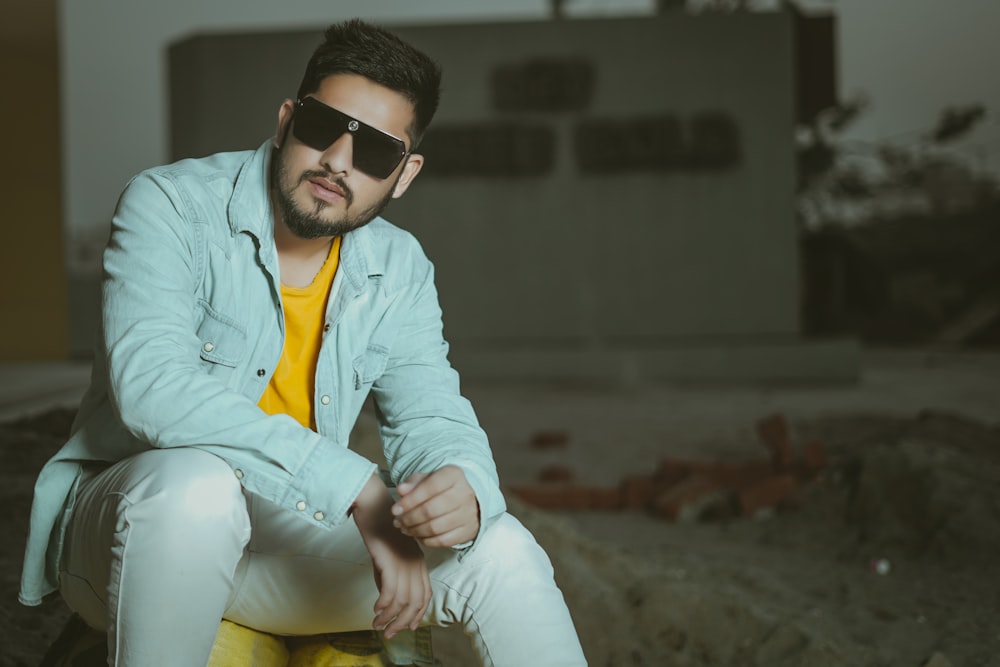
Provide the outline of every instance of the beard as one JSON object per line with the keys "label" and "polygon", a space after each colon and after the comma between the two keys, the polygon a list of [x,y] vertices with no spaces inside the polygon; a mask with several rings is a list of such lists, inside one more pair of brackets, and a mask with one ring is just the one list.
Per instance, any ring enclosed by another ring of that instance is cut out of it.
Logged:
{"label": "beard", "polygon": [[354,193],[341,178],[332,178],[327,171],[313,170],[304,171],[293,183],[284,159],[284,149],[287,144],[283,141],[281,147],[273,152],[270,171],[272,199],[276,214],[289,230],[296,236],[303,239],[312,239],[342,236],[369,223],[382,212],[391,200],[402,171],[397,175],[392,184],[373,204],[353,214],[345,213],[338,219],[328,219],[323,215],[330,207],[330,203],[315,199],[310,210],[301,208],[294,198],[295,190],[310,178],[319,177],[336,183],[343,193],[345,206],[349,210],[354,201]]}

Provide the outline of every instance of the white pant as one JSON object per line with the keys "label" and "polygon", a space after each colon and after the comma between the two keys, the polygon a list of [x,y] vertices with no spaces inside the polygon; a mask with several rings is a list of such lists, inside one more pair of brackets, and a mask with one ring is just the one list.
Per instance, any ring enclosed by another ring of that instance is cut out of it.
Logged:
{"label": "white pant", "polygon": [[[228,464],[212,454],[191,448],[148,451],[120,462],[84,481],[68,531],[61,572],[61,591],[68,604],[91,626],[108,632],[110,664],[120,667],[205,666],[221,618],[275,634],[303,635],[371,628],[376,591],[370,559],[353,521],[348,520],[331,532],[315,527],[274,504],[244,492]],[[460,560],[451,549],[425,549],[434,595],[423,622],[430,625],[462,624],[483,666],[584,666],[586,662],[561,593],[555,585],[549,560],[528,531],[514,518],[506,514],[489,529],[475,549]]]}

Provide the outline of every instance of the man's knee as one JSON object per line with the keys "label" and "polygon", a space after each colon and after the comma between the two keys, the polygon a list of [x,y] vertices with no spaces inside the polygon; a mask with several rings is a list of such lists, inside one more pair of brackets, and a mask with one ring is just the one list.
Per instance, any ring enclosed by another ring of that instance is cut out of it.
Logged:
{"label": "man's knee", "polygon": [[479,614],[476,623],[496,622],[505,623],[494,619],[516,617],[527,607],[542,609],[564,609],[564,602],[555,582],[553,569],[549,558],[530,532],[514,517],[504,514],[486,530],[473,549],[460,558],[448,557],[432,569],[431,576],[435,592],[435,600],[432,615],[438,618],[453,618],[466,625],[474,621],[473,615]]}
{"label": "man's knee", "polygon": [[95,627],[103,627],[108,591],[128,579],[127,587],[164,578],[166,573],[180,569],[190,573],[202,567],[232,571],[251,535],[246,503],[239,483],[226,462],[202,450],[151,450],[123,460],[83,481],[67,536],[62,564],[61,589],[69,604]]}
{"label": "man's knee", "polygon": [[529,531],[515,517],[505,513],[490,526],[470,556],[470,560],[481,560],[490,564],[491,568],[496,568],[516,574],[519,578],[535,576],[550,579],[554,573],[548,556]]}
{"label": "man's knee", "polygon": [[130,514],[132,519],[145,519],[165,527],[174,523],[184,526],[201,523],[237,523],[239,528],[248,523],[246,504],[239,481],[228,464],[213,454],[193,448],[151,450],[138,455],[124,466],[107,492],[119,498],[118,512]]}

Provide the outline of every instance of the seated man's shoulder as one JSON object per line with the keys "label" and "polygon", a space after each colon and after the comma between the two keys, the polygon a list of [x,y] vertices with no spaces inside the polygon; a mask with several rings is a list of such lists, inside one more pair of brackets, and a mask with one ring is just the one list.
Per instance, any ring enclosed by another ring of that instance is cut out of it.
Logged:
{"label": "seated man's shoulder", "polygon": [[133,181],[152,181],[167,180],[187,190],[196,189],[213,189],[222,186],[231,191],[244,167],[254,157],[254,150],[218,153],[202,157],[184,158],[170,163],[148,168],[136,175]]}
{"label": "seated man's shoulder", "polygon": [[404,253],[422,259],[426,259],[422,245],[415,235],[409,231],[395,225],[382,217],[377,217],[364,227],[377,248],[383,252],[394,254]]}
{"label": "seated man's shoulder", "polygon": [[383,273],[384,284],[406,284],[425,281],[432,267],[421,243],[413,233],[397,226],[381,217],[377,217],[367,225],[359,230],[371,252],[369,262],[370,268]]}

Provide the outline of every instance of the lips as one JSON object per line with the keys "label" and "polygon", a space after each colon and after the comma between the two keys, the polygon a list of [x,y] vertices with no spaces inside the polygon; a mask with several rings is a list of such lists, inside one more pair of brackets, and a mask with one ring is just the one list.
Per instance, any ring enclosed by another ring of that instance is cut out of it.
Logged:
{"label": "lips", "polygon": [[338,184],[319,177],[312,177],[307,179],[310,189],[317,198],[330,202],[334,202],[346,199],[345,189]]}

